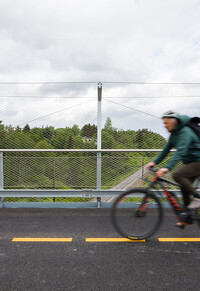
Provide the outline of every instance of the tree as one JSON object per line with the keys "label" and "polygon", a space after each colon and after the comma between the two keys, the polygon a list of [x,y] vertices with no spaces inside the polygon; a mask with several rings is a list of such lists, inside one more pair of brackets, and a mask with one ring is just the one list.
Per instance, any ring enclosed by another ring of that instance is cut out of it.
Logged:
{"label": "tree", "polygon": [[142,130],[138,130],[136,134],[136,142],[139,149],[141,149],[143,146],[143,131]]}
{"label": "tree", "polygon": [[95,125],[91,125],[90,123],[85,125],[84,125],[82,129],[81,128],[81,133],[82,137],[93,137],[97,132],[97,127]]}
{"label": "tree", "polygon": [[22,131],[28,133],[30,132],[30,126],[27,124],[26,124],[23,129]]}
{"label": "tree", "polygon": [[20,149],[26,148],[28,149],[35,148],[35,143],[31,137],[31,135],[26,132],[22,132],[10,130],[11,131],[7,132],[6,137],[7,148]]}
{"label": "tree", "polygon": [[54,128],[53,127],[49,127],[47,126],[43,131],[43,136],[48,139],[50,140],[51,139],[53,134],[54,134]]}
{"label": "tree", "polygon": [[16,129],[16,131],[21,132],[21,130],[20,126],[17,126]]}
{"label": "tree", "polygon": [[80,134],[80,130],[78,126],[79,125],[73,125],[72,129],[71,127],[71,132],[73,136],[75,135],[79,135]]}
{"label": "tree", "polygon": [[68,140],[69,134],[69,128],[60,128],[55,130],[55,136],[52,136],[52,137],[50,141],[52,146],[57,149],[63,149],[65,148],[66,140]]}
{"label": "tree", "polygon": [[43,139],[43,129],[41,128],[33,127],[35,128],[31,129],[31,138],[37,143]]}
{"label": "tree", "polygon": [[110,118],[108,117],[104,126],[104,129],[110,131],[108,130],[112,130],[113,129],[112,124],[112,122]]}
{"label": "tree", "polygon": [[68,149],[72,149],[73,147],[73,142],[72,135],[70,134],[69,138],[66,144],[66,148]]}
{"label": "tree", "polygon": [[43,140],[41,141],[40,141],[36,144],[36,148],[39,149],[53,149],[53,148],[47,141]]}
{"label": "tree", "polygon": [[114,149],[118,148],[117,145],[118,145],[113,136],[106,131],[104,129],[102,132],[102,148],[105,149]]}
{"label": "tree", "polygon": [[4,124],[3,126],[2,121],[0,121],[0,148],[2,148],[6,147],[6,143],[5,145],[6,141],[6,133],[4,128]]}

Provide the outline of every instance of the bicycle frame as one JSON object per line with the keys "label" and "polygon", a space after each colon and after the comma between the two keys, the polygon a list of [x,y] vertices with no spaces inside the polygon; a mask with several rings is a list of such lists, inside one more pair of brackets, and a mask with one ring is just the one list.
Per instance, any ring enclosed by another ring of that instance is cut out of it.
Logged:
{"label": "bicycle frame", "polygon": [[[159,185],[162,190],[162,192],[166,197],[175,213],[176,216],[178,220],[180,220],[179,217],[180,213],[183,213],[184,211],[175,194],[171,191],[169,191],[164,187],[163,182],[179,187],[181,187],[180,186],[172,181],[168,180],[164,178],[158,177],[157,176],[153,178],[152,181],[148,181],[147,179],[142,179],[144,180],[148,182],[149,182],[149,184],[147,188],[149,190],[153,189],[158,190],[156,186]],[[146,209],[148,202],[148,197],[146,197],[139,207],[139,211],[143,213]],[[156,192],[161,196],[161,195],[157,190]],[[154,169],[153,172],[155,171]]]}
{"label": "bicycle frame", "polygon": [[152,181],[149,186],[152,188],[156,189],[155,185],[158,184],[159,184],[161,188],[163,193],[164,193],[167,198],[169,202],[178,217],[178,214],[183,211],[183,209],[178,200],[175,194],[175,193],[169,191],[164,187],[163,182],[165,182],[172,185],[180,187],[179,186],[179,185],[173,182],[163,178],[158,177],[154,177]]}
{"label": "bicycle frame", "polygon": [[[170,191],[169,191],[164,187],[163,183],[167,183],[175,186],[180,187],[180,185],[164,178],[162,177],[157,177],[157,176],[153,178],[152,181],[148,181],[147,179],[142,179],[148,182],[149,184],[147,188],[149,190],[153,189],[158,190],[156,186],[158,184],[162,190],[162,191],[165,195],[175,213],[177,220],[182,222],[185,225],[189,224],[183,221],[184,217],[182,216],[187,215],[186,211],[183,209],[176,196],[174,192]],[[140,212],[145,211],[145,210],[147,206],[147,198],[145,198],[141,205],[139,209]],[[195,181],[195,183],[194,183],[197,189],[198,188],[200,180],[199,176]],[[194,220],[196,219],[196,215],[194,211],[192,215]],[[156,173],[158,171],[155,169],[151,169],[152,172]],[[157,192],[161,197],[161,195],[157,190]]]}

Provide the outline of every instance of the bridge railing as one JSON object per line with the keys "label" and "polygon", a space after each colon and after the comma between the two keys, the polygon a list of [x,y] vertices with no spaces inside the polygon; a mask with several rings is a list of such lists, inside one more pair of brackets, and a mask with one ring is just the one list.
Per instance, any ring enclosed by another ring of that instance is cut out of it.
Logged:
{"label": "bridge railing", "polygon": [[140,177],[148,174],[144,167],[161,149],[55,149],[1,149],[0,154],[0,207],[104,207],[110,207],[116,196],[123,192],[126,189],[133,187],[144,187],[145,185]]}

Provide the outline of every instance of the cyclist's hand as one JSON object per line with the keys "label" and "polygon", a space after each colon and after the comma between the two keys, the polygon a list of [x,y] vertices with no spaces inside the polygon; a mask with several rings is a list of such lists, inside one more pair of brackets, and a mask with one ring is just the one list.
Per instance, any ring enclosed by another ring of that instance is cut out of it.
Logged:
{"label": "cyclist's hand", "polygon": [[150,168],[155,166],[156,164],[153,162],[151,162],[146,165],[146,169],[149,170]]}
{"label": "cyclist's hand", "polygon": [[156,173],[156,174],[159,178],[160,177],[164,175],[165,173],[169,171],[169,169],[167,168],[163,168],[159,169]]}

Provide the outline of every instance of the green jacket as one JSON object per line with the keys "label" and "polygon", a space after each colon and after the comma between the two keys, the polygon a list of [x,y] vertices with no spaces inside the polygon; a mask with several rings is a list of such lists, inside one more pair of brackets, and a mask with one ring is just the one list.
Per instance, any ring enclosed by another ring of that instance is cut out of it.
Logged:
{"label": "green jacket", "polygon": [[172,148],[176,148],[176,152],[175,152],[170,160],[167,164],[166,166],[170,171],[179,161],[183,161],[184,164],[186,164],[197,161],[200,161],[200,141],[199,137],[195,134],[193,130],[187,126],[188,123],[190,119],[188,116],[184,115],[178,117],[179,122],[171,133],[167,143],[163,149],[163,150],[154,161],[158,165],[168,154]]}

